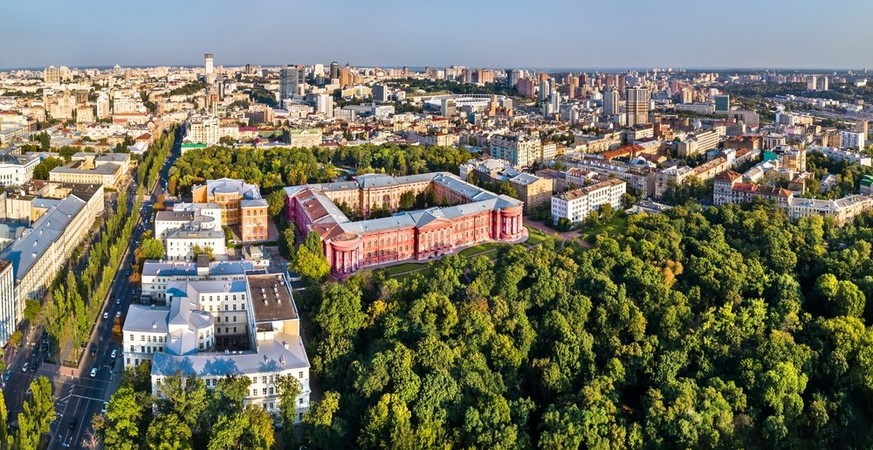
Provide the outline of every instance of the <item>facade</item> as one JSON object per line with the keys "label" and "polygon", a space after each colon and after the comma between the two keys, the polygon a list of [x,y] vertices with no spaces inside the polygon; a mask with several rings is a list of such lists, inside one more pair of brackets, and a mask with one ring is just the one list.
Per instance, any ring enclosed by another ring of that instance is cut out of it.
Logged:
{"label": "facade", "polygon": [[845,131],[840,131],[840,135],[841,147],[849,149],[863,150],[866,144],[865,140],[867,135],[859,132]]}
{"label": "facade", "polygon": [[187,131],[184,140],[189,142],[205,144],[207,146],[216,145],[220,139],[220,122],[218,117],[214,116],[194,116],[189,119],[187,125]]}
{"label": "facade", "polygon": [[527,173],[521,173],[507,180],[513,188],[518,194],[518,198],[524,203],[524,211],[528,213],[532,209],[544,205],[549,206],[553,190],[553,182],[551,179],[541,178],[535,175]]}
{"label": "facade", "polygon": [[305,68],[300,65],[293,65],[289,64],[281,69],[280,76],[280,100],[282,108],[285,109],[291,104],[289,100],[300,95],[302,90],[305,86]]}
{"label": "facade", "polygon": [[12,334],[17,329],[18,319],[17,321],[18,314],[15,293],[15,282],[13,264],[9,261],[4,259],[0,259],[0,346],[4,346]]}
{"label": "facade", "polygon": [[649,123],[649,111],[651,99],[651,92],[648,88],[642,87],[628,87],[626,91],[626,102],[627,124],[630,127]]}
{"label": "facade", "polygon": [[514,135],[497,135],[492,137],[490,143],[490,155],[494,158],[503,159],[510,162],[514,167],[526,167],[537,161],[542,161],[542,144],[539,139],[520,134]]}
{"label": "facade", "polygon": [[307,129],[295,129],[289,130],[288,135],[289,136],[288,141],[291,147],[305,148],[310,147],[319,147],[322,143],[322,130],[319,128],[309,128]]}
{"label": "facade", "polygon": [[873,197],[866,195],[851,195],[835,200],[808,199],[794,196],[792,192],[781,188],[742,182],[742,175],[731,171],[723,174],[716,178],[714,185],[713,201],[715,205],[722,205],[732,203],[742,203],[760,199],[773,202],[774,206],[787,214],[789,218],[794,219],[813,216],[832,217],[838,225],[846,224],[865,211],[873,207]]}
{"label": "facade", "polygon": [[[470,184],[448,173],[439,172],[395,178],[383,175],[366,175],[357,177],[351,182],[286,187],[286,218],[295,223],[298,232],[304,234],[315,232],[320,236],[324,252],[334,273],[338,275],[349,274],[362,268],[414,259],[423,260],[453,252],[458,248],[490,241],[511,242],[523,238],[525,230],[522,225],[523,202],[504,195],[497,195]],[[454,205],[396,214],[390,217],[352,222],[335,204],[344,203],[352,210],[367,216],[373,207],[398,210],[401,197],[408,193],[415,195],[426,193],[432,194],[439,204]]]}
{"label": "facade", "polygon": [[[194,260],[198,254],[205,253],[210,253],[214,255],[226,255],[225,236],[223,230],[215,230],[203,229],[199,230],[183,229],[168,231],[163,240],[166,251],[166,259],[188,261]],[[194,250],[200,249],[199,253]]]}
{"label": "facade", "polygon": [[143,263],[141,282],[141,297],[153,302],[166,303],[166,293],[168,284],[174,282],[204,280],[224,281],[243,280],[247,272],[253,271],[254,267],[251,262],[243,261],[208,261],[204,258],[198,258],[197,262],[181,261],[160,261],[148,260]]}
{"label": "facade", "polygon": [[627,184],[623,181],[615,178],[611,178],[591,185],[561,193],[553,196],[551,202],[551,213],[555,224],[560,218],[565,218],[574,223],[585,220],[591,212],[599,210],[602,205],[609,204],[616,210],[620,210],[622,205],[622,197],[625,193]]}
{"label": "facade", "polygon": [[75,249],[88,235],[96,217],[102,212],[103,200],[103,191],[102,186],[96,195],[100,203],[99,213],[92,203],[71,195],[60,201],[34,222],[29,232],[19,238],[0,254],[0,258],[12,263],[15,280],[15,324],[22,320],[25,300],[33,298],[39,298],[46,293],[50,284]]}
{"label": "facade", "polygon": [[40,161],[39,157],[14,156],[4,152],[0,154],[0,185],[5,186],[17,186],[29,182],[32,178],[34,170]]}
{"label": "facade", "polygon": [[705,181],[716,177],[717,175],[730,169],[731,163],[724,157],[719,156],[709,161],[694,168],[687,166],[676,166],[661,170],[656,174],[655,195],[656,199],[662,197],[672,183],[680,185],[692,177],[695,177],[701,181]]}
{"label": "facade", "polygon": [[730,95],[724,94],[726,95],[718,95],[714,96],[715,106],[715,112],[721,114],[727,113],[730,109]]}
{"label": "facade", "polygon": [[718,147],[719,137],[717,130],[710,130],[708,131],[699,132],[690,136],[679,144],[678,149],[679,156],[684,158],[688,157],[692,157],[716,148]]}
{"label": "facade", "polygon": [[130,160],[130,155],[126,153],[113,153],[101,154],[80,152],[73,155],[71,163],[51,170],[48,177],[50,181],[66,183],[87,184],[100,184],[106,187],[117,187],[125,174],[127,174]]}
{"label": "facade", "polygon": [[309,362],[299,332],[299,317],[286,275],[278,274],[252,274],[230,281],[223,280],[175,281],[167,283],[166,296],[167,306],[151,307],[131,304],[123,329],[123,351],[125,367],[133,367],[147,360],[152,360],[152,393],[160,398],[163,379],[177,374],[202,378],[208,388],[214,387],[220,379],[231,375],[249,377],[251,382],[244,400],[246,405],[255,405],[276,416],[279,410],[278,377],[291,375],[300,382],[301,392],[296,401],[298,422],[309,408]]}
{"label": "facade", "polygon": [[192,195],[194,203],[212,203],[217,205],[221,212],[221,226],[240,225],[240,237],[243,242],[263,241],[268,239],[268,202],[262,198],[257,186],[245,183],[241,180],[224,178],[216,180],[208,180],[206,184],[192,187]]}

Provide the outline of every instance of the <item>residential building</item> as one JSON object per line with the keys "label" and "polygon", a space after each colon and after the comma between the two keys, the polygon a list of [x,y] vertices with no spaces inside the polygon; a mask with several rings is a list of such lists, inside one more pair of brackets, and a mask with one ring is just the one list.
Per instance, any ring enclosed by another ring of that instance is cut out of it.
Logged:
{"label": "residential building", "polygon": [[718,114],[726,114],[730,109],[730,95],[725,94],[723,95],[718,95],[714,96],[714,101],[715,105],[714,112]]}
{"label": "residential building", "polygon": [[240,225],[240,237],[243,242],[263,241],[268,239],[268,205],[266,200],[262,198],[259,189],[256,185],[248,184],[241,180],[224,178],[216,180],[208,180],[205,185],[194,186],[191,191],[194,203],[212,203],[217,204],[221,211],[221,226]]}
{"label": "residential building", "polygon": [[75,154],[69,164],[52,169],[49,174],[49,180],[55,182],[85,184],[101,184],[105,187],[110,188],[118,187],[120,182],[128,172],[130,157],[129,153],[109,153],[103,154],[80,152]]}
{"label": "residential building", "polygon": [[210,261],[204,257],[199,257],[194,261],[162,261],[148,260],[143,263],[141,278],[141,298],[162,304],[166,304],[166,296],[167,286],[170,282],[203,280],[224,281],[241,280],[245,278],[246,273],[255,269],[251,262],[243,261]]}
{"label": "residential building", "polygon": [[224,230],[207,229],[177,229],[169,231],[163,239],[166,252],[165,259],[173,261],[173,260],[192,261],[200,254],[227,255]]}
{"label": "residential building", "polygon": [[13,264],[9,261],[4,259],[0,259],[0,346],[4,346],[12,334],[17,329],[18,319],[17,305],[15,293],[15,281]]}
{"label": "residential building", "polygon": [[[286,219],[295,223],[297,232],[303,235],[314,232],[320,236],[323,250],[334,274],[346,275],[365,267],[399,262],[412,259],[421,260],[455,252],[458,248],[490,241],[514,242],[522,238],[526,231],[522,225],[523,202],[504,195],[497,195],[468,183],[451,174],[439,172],[395,178],[384,175],[366,175],[355,177],[355,181],[286,187]],[[344,202],[352,210],[367,216],[373,208],[383,208],[393,211],[398,210],[401,196],[431,193],[438,204],[455,205],[395,214],[390,217],[352,222],[335,204]]]}
{"label": "residential building", "polygon": [[218,143],[220,138],[220,122],[218,117],[214,116],[194,116],[189,119],[187,125],[187,131],[184,140],[190,142],[204,144],[208,146],[214,145]]}
{"label": "residential building", "polygon": [[6,152],[0,153],[0,185],[5,186],[17,186],[29,182],[32,178],[34,170],[41,160],[39,156],[24,155],[18,156],[12,155]]}
{"label": "residential building", "polygon": [[628,87],[626,91],[626,102],[627,124],[630,127],[649,123],[649,114],[651,99],[651,91],[645,87]]}
{"label": "residential building", "polygon": [[322,143],[322,128],[309,128],[307,129],[292,129],[288,131],[288,142],[291,147],[305,148],[312,147],[319,147]]}
{"label": "residential building", "polygon": [[605,204],[609,204],[616,210],[620,210],[622,205],[622,197],[625,193],[627,184],[623,181],[615,178],[610,178],[591,185],[557,194],[552,196],[551,203],[551,213],[555,224],[562,218],[566,218],[572,223],[583,221],[589,216],[592,211],[597,211]]}
{"label": "residential building", "polygon": [[678,148],[679,156],[683,158],[693,157],[718,147],[719,141],[719,136],[717,130],[710,130],[708,131],[702,131],[690,135],[684,140],[679,143]]}
{"label": "residential building", "polygon": [[542,155],[542,142],[537,138],[522,134],[515,134],[513,135],[498,135],[492,136],[490,143],[490,155],[494,158],[503,159],[510,162],[514,167],[526,167],[541,159]]}
{"label": "residential building", "polygon": [[846,131],[840,131],[840,146],[843,148],[862,150],[865,148],[866,142],[865,143],[866,135],[860,132]]}
{"label": "residential building", "polygon": [[527,173],[521,173],[508,180],[513,189],[518,193],[518,198],[524,203],[524,212],[529,212],[534,208],[549,204],[553,191],[553,182],[551,179],[541,178],[535,175]]}

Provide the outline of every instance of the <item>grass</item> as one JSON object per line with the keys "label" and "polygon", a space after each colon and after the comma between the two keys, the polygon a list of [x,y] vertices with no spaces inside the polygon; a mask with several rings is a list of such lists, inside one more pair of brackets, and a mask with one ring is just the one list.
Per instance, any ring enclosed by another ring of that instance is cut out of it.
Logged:
{"label": "grass", "polygon": [[459,252],[459,255],[463,257],[470,257],[482,254],[489,253],[496,250],[505,244],[494,242],[489,242],[465,249]]}
{"label": "grass", "polygon": [[584,240],[589,243],[593,243],[596,236],[602,233],[613,234],[613,235],[623,233],[627,227],[627,218],[623,215],[618,215],[599,225],[582,230],[585,236]]}
{"label": "grass", "polygon": [[[420,273],[427,276],[432,269],[431,260],[426,262],[416,263],[412,262],[400,264],[379,269],[383,271],[390,277],[402,277],[414,272]],[[494,253],[506,244],[495,242],[488,242],[462,250],[457,255],[466,258]]]}
{"label": "grass", "polygon": [[548,237],[548,235],[541,231],[532,227],[526,226],[528,230],[529,234],[529,238],[525,243],[529,246],[535,246],[540,244],[545,241]]}
{"label": "grass", "polygon": [[423,262],[421,263],[406,263],[393,266],[387,267],[383,269],[389,277],[394,277],[401,274],[408,272],[414,271],[427,268],[430,263],[428,262]]}

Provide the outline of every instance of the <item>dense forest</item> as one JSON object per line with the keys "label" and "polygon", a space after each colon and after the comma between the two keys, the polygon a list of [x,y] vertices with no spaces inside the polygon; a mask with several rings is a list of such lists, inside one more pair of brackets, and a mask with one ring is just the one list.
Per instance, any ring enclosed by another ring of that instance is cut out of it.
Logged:
{"label": "dense forest", "polygon": [[869,448],[873,441],[873,331],[865,325],[872,315],[865,299],[873,294],[873,216],[865,216],[842,229],[818,217],[791,222],[765,204],[703,208],[697,205],[679,206],[663,214],[631,216],[626,231],[616,236],[600,235],[590,250],[547,242],[532,251],[517,245],[504,248],[494,259],[450,256],[434,264],[431,272],[390,279],[381,271],[359,274],[341,284],[330,283],[308,289],[297,301],[315,326],[308,351],[323,395],[303,421],[306,448],[649,448]]}
{"label": "dense forest", "polygon": [[179,158],[171,169],[168,187],[171,194],[187,192],[193,184],[202,183],[206,180],[224,177],[241,178],[256,184],[267,191],[290,185],[331,181],[339,175],[338,167],[352,170],[359,174],[378,172],[398,176],[438,171],[457,173],[459,165],[468,161],[472,157],[467,151],[452,147],[400,145],[387,144],[378,146],[366,145],[336,149],[316,148],[277,148],[267,149],[241,148],[235,149],[219,146],[186,153]]}

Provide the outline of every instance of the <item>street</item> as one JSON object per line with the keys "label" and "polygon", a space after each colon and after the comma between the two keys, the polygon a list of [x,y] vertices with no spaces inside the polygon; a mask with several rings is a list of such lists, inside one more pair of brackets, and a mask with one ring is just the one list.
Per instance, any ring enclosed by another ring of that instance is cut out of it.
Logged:
{"label": "street", "polygon": [[[23,402],[29,395],[29,386],[34,377],[46,375],[52,381],[57,419],[51,424],[49,449],[74,448],[88,448],[86,444],[92,440],[94,431],[91,422],[93,416],[102,412],[105,403],[118,388],[123,368],[120,336],[113,336],[113,327],[116,322],[123,324],[128,305],[137,299],[134,285],[130,284],[128,271],[134,261],[134,251],[144,232],[148,228],[152,205],[158,194],[165,189],[168,172],[178,154],[181,141],[177,138],[148,201],[144,201],[141,210],[136,212],[140,216],[112,284],[109,295],[97,320],[78,370],[42,362],[46,352],[41,350],[42,329],[34,329],[24,340],[26,344],[15,352],[4,375],[4,391],[10,423],[17,424],[17,417]],[[136,191],[135,174],[131,174],[134,180],[128,188],[127,208],[132,208]]]}

